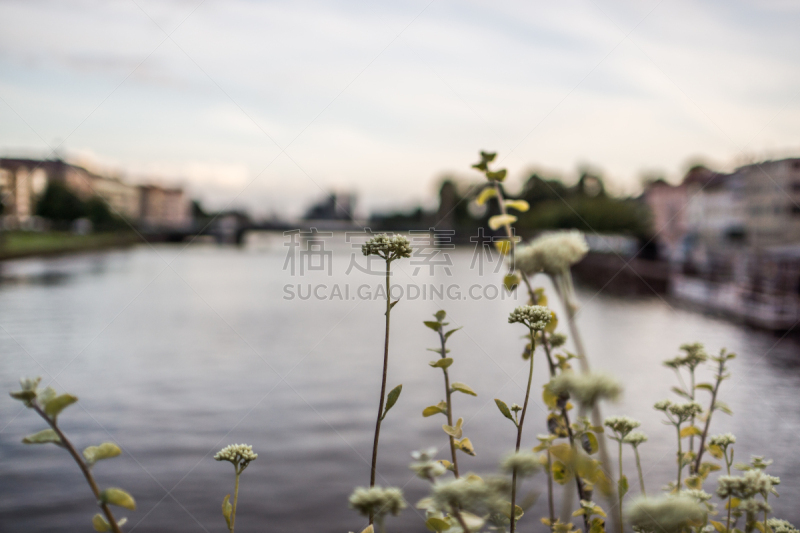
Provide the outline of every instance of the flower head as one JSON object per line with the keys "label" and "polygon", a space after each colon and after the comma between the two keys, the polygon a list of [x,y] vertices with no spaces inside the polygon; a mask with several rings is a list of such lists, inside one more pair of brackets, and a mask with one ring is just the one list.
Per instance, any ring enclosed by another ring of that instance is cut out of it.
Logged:
{"label": "flower head", "polygon": [[503,478],[492,478],[486,481],[473,474],[450,481],[444,482],[437,481],[433,488],[432,496],[434,505],[438,510],[447,511],[453,508],[459,508],[480,515],[499,512],[503,509],[507,509],[508,504],[505,500],[510,489],[510,483]]}
{"label": "flower head", "polygon": [[631,431],[642,424],[638,421],[626,416],[614,416],[608,417],[604,420],[604,425],[613,431],[618,434],[618,436],[624,439]]}
{"label": "flower head", "polygon": [[666,412],[669,408],[673,405],[671,401],[667,399],[656,402],[653,407],[657,410]]}
{"label": "flower head", "polygon": [[387,513],[396,516],[407,506],[403,497],[402,490],[394,487],[382,488],[378,486],[369,488],[359,487],[355,489],[349,498],[349,504],[351,508],[356,510],[364,516],[373,516],[380,521]]}
{"label": "flower head", "polygon": [[798,531],[792,524],[785,520],[775,518],[771,518],[767,520],[767,525],[771,528],[774,533],[798,533]]}
{"label": "flower head", "polygon": [[379,234],[368,240],[362,247],[362,252],[364,256],[377,255],[389,262],[401,258],[407,258],[411,256],[412,250],[409,239],[401,235],[397,235],[389,236],[385,234]]}
{"label": "flower head", "polygon": [[682,495],[657,498],[639,498],[628,508],[627,517],[633,527],[648,531],[656,531],[666,533],[676,533],[689,526],[700,525],[705,520],[707,513],[703,506],[693,498]]}
{"label": "flower head", "polygon": [[446,469],[442,463],[434,460],[435,455],[437,450],[433,447],[426,450],[412,452],[411,455],[415,460],[409,467],[421,478],[427,480],[431,480],[445,473]]}
{"label": "flower head", "polygon": [[249,464],[249,463],[257,458],[258,454],[254,453],[251,445],[241,444],[232,444],[227,446],[215,454],[214,459],[218,461],[230,461],[239,472],[243,471]]}
{"label": "flower head", "polygon": [[552,315],[550,310],[546,307],[537,305],[526,305],[524,306],[519,306],[510,313],[508,320],[509,323],[521,323],[534,330],[543,330],[551,320]]}
{"label": "flower head", "polygon": [[526,477],[534,474],[540,469],[541,464],[537,455],[531,452],[525,451],[518,451],[510,454],[505,457],[501,463],[501,467],[505,472],[510,473],[516,472],[518,476]]}
{"label": "flower head", "polygon": [[548,386],[556,396],[566,393],[584,406],[593,406],[598,400],[616,400],[622,392],[622,387],[616,379],[606,374],[593,372],[578,374],[571,372],[563,372],[553,379]]}
{"label": "flower head", "polygon": [[736,438],[733,434],[729,433],[714,435],[710,437],[709,441],[709,445],[715,445],[720,447],[724,449],[736,442]]}
{"label": "flower head", "polygon": [[675,358],[664,361],[664,365],[676,370],[683,366],[693,369],[702,363],[708,360],[709,357],[702,343],[693,343],[691,344],[684,344],[679,347],[684,353],[684,355],[675,357]]}
{"label": "flower head", "polygon": [[642,443],[646,442],[648,439],[647,435],[640,431],[632,431],[627,435],[623,438],[623,442],[630,444],[634,447],[636,447]]}
{"label": "flower head", "polygon": [[703,409],[701,405],[696,402],[689,402],[682,404],[671,404],[668,408],[669,412],[673,414],[677,418],[679,422],[683,422],[702,413]]}
{"label": "flower head", "polygon": [[37,397],[39,384],[41,380],[41,376],[36,378],[20,378],[21,391],[19,391],[10,393],[11,397],[24,403],[28,407],[33,406],[32,401]]}
{"label": "flower head", "polygon": [[588,246],[582,232],[575,230],[570,230],[546,233],[534,240],[529,245],[517,247],[515,258],[515,267],[530,275],[541,271],[555,277],[569,270],[570,267],[580,261],[588,252]]}

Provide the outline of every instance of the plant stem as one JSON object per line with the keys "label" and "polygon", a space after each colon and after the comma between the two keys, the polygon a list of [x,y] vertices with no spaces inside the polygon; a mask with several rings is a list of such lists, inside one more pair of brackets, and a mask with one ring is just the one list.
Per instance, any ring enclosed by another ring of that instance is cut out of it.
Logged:
{"label": "plant stem", "polygon": [[[529,375],[527,383],[526,394],[523,406],[517,426],[516,453],[520,450],[522,432],[524,420],[529,400],[534,366],[535,337],[535,330],[529,328],[531,345]],[[513,470],[512,477],[510,520],[510,533],[515,533],[516,514],[515,511],[517,480],[517,476],[516,469]]]}
{"label": "plant stem", "polygon": [[636,462],[641,491],[643,496],[646,497],[646,493],[643,475],[638,449],[638,445],[633,447],[636,460]]}
{"label": "plant stem", "polygon": [[459,523],[464,533],[471,533],[471,531],[468,527],[461,513],[457,507],[453,506],[451,508],[453,515]]}
{"label": "plant stem", "polygon": [[[623,518],[623,495],[618,487],[619,503],[618,509],[619,511],[619,529],[620,533],[624,533]],[[623,465],[622,461],[623,455],[623,443],[621,437],[618,442],[618,451],[619,473],[619,480],[621,481],[623,478]]]}
{"label": "plant stem", "polygon": [[[549,342],[544,331],[542,334],[542,342],[548,362],[551,378],[556,376],[556,367],[552,359]],[[569,415],[565,405],[561,411],[561,415],[563,418],[567,428],[568,436],[571,447],[574,447],[574,435],[571,426]],[[576,484],[579,500],[586,500],[583,483],[577,471],[575,475]],[[589,522],[588,517],[584,515],[584,522],[585,530],[589,531]]]}
{"label": "plant stem", "polygon": [[70,454],[78,465],[89,485],[93,493],[108,521],[114,533],[121,533],[121,530],[109,507],[106,503],[100,502],[100,492],[91,472],[80,455],[69,440],[57,425],[55,421],[45,414],[39,405],[34,400],[32,407],[48,424],[59,437],[63,446]]}
{"label": "plant stem", "polygon": [[[375,486],[378,447],[382,416],[384,407],[388,365],[389,347],[390,319],[391,306],[390,267],[390,261],[386,260],[386,296],[385,329],[385,337],[383,367],[382,379],[379,406],[374,437],[371,467],[370,487]],[[374,522],[374,518],[371,512],[369,522],[371,526]]]}
{"label": "plant stem", "polygon": [[236,471],[235,482],[234,498],[231,516],[231,523],[230,532],[234,533],[235,520],[238,500],[239,485],[239,481],[241,472],[237,467]]}
{"label": "plant stem", "polygon": [[[567,282],[562,283],[554,276],[552,280],[557,293],[565,309],[567,316],[568,328],[576,350],[582,373],[588,373],[590,369],[588,361],[581,336],[577,327],[575,311],[564,289],[572,286]],[[613,487],[613,473],[605,439],[598,439],[600,461],[603,471],[609,479]],[[603,423],[603,418],[599,405],[595,404],[592,408],[591,419],[593,425],[602,427]],[[608,496],[609,503],[612,508],[618,503],[616,500],[616,493],[612,490]],[[584,520],[588,530],[588,517]],[[571,276],[568,270],[565,276]],[[611,520],[616,520],[612,513]]]}
{"label": "plant stem", "polygon": [[723,380],[724,370],[724,361],[722,361],[716,378],[716,382],[714,387],[712,393],[708,416],[706,420],[703,432],[701,438],[697,457],[695,461],[694,471],[698,473],[704,451],[706,438],[708,433],[716,399],[720,386]]}
{"label": "plant stem", "polygon": [[676,424],[678,444],[677,460],[678,466],[676,492],[680,492],[681,488],[682,464],[682,450],[680,422]]}
{"label": "plant stem", "polygon": [[[690,379],[691,387],[691,401],[694,402],[695,400],[695,369],[693,366],[690,370],[691,380]],[[694,435],[690,435],[689,442],[689,451],[692,452],[694,451]],[[698,464],[696,469],[694,464],[691,464],[689,471],[690,475],[695,474],[700,465]],[[695,422],[695,418],[693,415],[690,422],[691,426],[694,426]]]}
{"label": "plant stem", "polygon": [[[731,510],[732,496],[729,496],[727,504],[727,515],[726,532],[729,533],[731,525]],[[730,477],[731,465],[733,462],[733,449],[731,449],[731,455],[730,460],[728,459],[727,448],[725,451],[725,458],[727,473]]]}
{"label": "plant stem", "polygon": [[[452,415],[451,393],[449,381],[448,368],[443,368],[445,386],[447,410],[446,414],[449,426],[453,426]],[[450,434],[449,440],[453,465],[454,477],[459,478],[455,441],[454,437]],[[446,356],[446,341],[443,330],[443,326],[440,326],[439,332],[441,343],[441,357],[443,360]]]}
{"label": "plant stem", "polygon": [[555,517],[554,504],[552,470],[552,460],[549,447],[549,445],[546,451],[547,455],[547,474],[548,496],[548,503],[550,523],[550,527],[551,531],[554,531]]}

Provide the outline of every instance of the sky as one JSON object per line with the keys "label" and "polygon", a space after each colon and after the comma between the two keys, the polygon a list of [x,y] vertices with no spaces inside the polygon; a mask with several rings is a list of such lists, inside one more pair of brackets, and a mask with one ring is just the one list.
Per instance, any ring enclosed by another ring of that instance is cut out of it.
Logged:
{"label": "sky", "polygon": [[722,170],[759,159],[800,154],[800,2],[772,0],[690,2],[679,0],[589,0],[472,2],[464,0],[415,0],[390,2],[211,0],[152,0],[88,1],[0,0],[0,155],[44,157],[55,153],[96,168],[122,173],[128,180],[182,184],[209,209],[246,208],[258,215],[296,216],[329,191],[358,191],[360,213],[434,203],[439,180],[446,175],[478,180],[471,167],[480,149],[496,151],[513,191],[535,168],[574,181],[579,167],[590,166],[602,172],[614,192],[636,194],[643,175],[660,175],[676,182],[691,162],[702,160]]}

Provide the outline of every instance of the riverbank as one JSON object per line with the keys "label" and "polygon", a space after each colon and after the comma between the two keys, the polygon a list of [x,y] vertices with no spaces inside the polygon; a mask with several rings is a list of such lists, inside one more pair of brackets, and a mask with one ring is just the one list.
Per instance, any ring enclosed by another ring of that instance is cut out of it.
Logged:
{"label": "riverbank", "polygon": [[9,232],[0,232],[0,261],[5,260],[36,256],[49,256],[78,253],[130,246],[141,240],[134,232],[95,233],[84,235],[80,235],[69,232],[37,232],[11,231]]}

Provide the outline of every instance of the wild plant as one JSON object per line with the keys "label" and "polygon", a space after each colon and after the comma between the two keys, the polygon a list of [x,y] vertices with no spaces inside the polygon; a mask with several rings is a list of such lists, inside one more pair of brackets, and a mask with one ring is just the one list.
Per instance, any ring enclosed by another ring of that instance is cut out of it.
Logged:
{"label": "wild plant", "polygon": [[430,367],[442,369],[444,380],[445,398],[436,405],[432,405],[425,408],[422,413],[423,417],[429,417],[438,414],[444,414],[448,422],[442,426],[444,431],[448,436],[452,462],[442,460],[445,467],[453,471],[455,478],[459,477],[457,449],[471,456],[475,456],[475,450],[469,438],[463,436],[463,418],[459,418],[453,425],[453,416],[452,393],[459,392],[473,396],[477,396],[476,392],[469,386],[461,382],[450,383],[449,369],[453,363],[453,358],[447,355],[450,351],[446,346],[447,341],[451,335],[462,328],[456,328],[445,331],[445,326],[450,324],[444,321],[447,313],[443,310],[438,310],[434,316],[435,320],[424,321],[425,325],[439,335],[440,347],[428,349],[439,354],[440,358],[429,363]]}
{"label": "wild plant", "polygon": [[23,438],[23,444],[54,444],[64,449],[71,455],[83,474],[103,514],[96,514],[92,519],[92,524],[95,530],[101,532],[111,531],[115,533],[121,533],[121,526],[127,522],[126,518],[116,519],[111,510],[110,505],[118,506],[132,511],[136,509],[135,500],[130,494],[120,488],[108,488],[100,490],[92,473],[93,466],[99,461],[121,455],[121,449],[114,443],[106,442],[96,446],[89,446],[80,454],[60,427],[58,417],[63,410],[78,401],[78,397],[65,393],[59,394],[51,387],[39,389],[41,377],[32,379],[24,378],[20,380],[22,390],[10,393],[11,397],[22,402],[26,407],[32,409],[48,424],[49,428]]}
{"label": "wild plant", "polygon": [[[391,310],[400,300],[392,301],[391,288],[391,265],[394,260],[411,257],[412,249],[409,241],[406,237],[399,235],[389,236],[385,234],[379,234],[369,239],[362,247],[362,253],[366,256],[376,255],[385,261],[385,289],[386,293],[385,332],[383,366],[380,397],[374,435],[370,477],[370,489],[375,488],[377,468],[378,449],[381,425],[383,420],[399,398],[402,390],[402,384],[396,386],[387,395],[386,390],[389,356],[390,322]],[[369,513],[369,524],[373,525],[375,518],[375,513],[383,508],[372,505],[365,505],[355,506],[351,499],[351,504],[358,510],[367,509]],[[357,488],[354,497],[357,493],[362,496],[356,499],[361,503],[364,495],[378,495],[379,490],[366,491]],[[393,495],[395,489],[387,488],[382,491],[390,491]],[[382,497],[390,493],[379,493]]]}
{"label": "wild plant", "polygon": [[230,494],[225,496],[222,503],[222,513],[230,533],[234,533],[235,522],[238,502],[240,476],[250,463],[258,457],[258,454],[254,453],[251,445],[241,444],[233,444],[225,447],[215,454],[214,459],[218,461],[227,461],[234,465],[235,473],[235,483],[233,503],[230,503]]}

